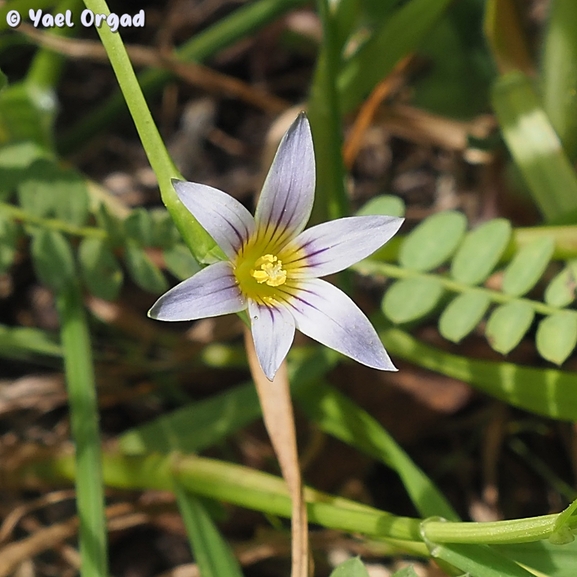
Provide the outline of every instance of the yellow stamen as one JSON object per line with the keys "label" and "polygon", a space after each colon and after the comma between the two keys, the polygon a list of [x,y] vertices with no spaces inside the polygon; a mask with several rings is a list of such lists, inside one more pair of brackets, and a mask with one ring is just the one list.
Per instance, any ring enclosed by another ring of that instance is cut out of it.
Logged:
{"label": "yellow stamen", "polygon": [[274,287],[280,286],[286,282],[287,275],[286,271],[282,268],[282,262],[277,257],[270,254],[266,254],[255,261],[255,269],[250,271],[251,276],[260,284],[265,283],[269,286]]}

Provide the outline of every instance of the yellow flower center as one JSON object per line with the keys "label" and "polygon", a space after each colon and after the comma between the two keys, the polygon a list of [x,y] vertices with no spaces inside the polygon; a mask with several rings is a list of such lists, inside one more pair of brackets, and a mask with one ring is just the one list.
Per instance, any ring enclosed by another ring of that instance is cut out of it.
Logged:
{"label": "yellow flower center", "polygon": [[282,261],[279,260],[278,257],[271,254],[266,254],[255,262],[255,268],[250,271],[251,276],[260,284],[265,283],[269,286],[274,287],[282,285],[286,282],[287,275],[286,271],[282,268]]}

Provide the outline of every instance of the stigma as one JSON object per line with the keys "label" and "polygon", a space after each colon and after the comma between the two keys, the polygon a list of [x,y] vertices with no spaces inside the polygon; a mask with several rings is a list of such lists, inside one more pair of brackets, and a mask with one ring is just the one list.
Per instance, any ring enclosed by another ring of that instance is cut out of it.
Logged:
{"label": "stigma", "polygon": [[280,286],[286,282],[287,275],[286,271],[282,268],[282,262],[277,257],[270,254],[266,254],[255,261],[254,269],[250,273],[253,278],[260,284],[265,283],[269,286],[274,287]]}

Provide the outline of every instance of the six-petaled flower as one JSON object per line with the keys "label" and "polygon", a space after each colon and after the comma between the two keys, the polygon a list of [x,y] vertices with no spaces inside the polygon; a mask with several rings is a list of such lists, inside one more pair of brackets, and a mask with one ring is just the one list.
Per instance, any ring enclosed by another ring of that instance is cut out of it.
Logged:
{"label": "six-petaled flower", "polygon": [[331,284],[319,278],[338,272],[368,256],[383,245],[397,232],[404,219],[385,216],[348,217],[324,223],[303,231],[310,216],[314,198],[315,164],[313,144],[308,119],[302,113],[283,137],[265,182],[253,217],[243,205],[224,192],[202,184],[174,181],[174,188],[182,203],[208,232],[226,255],[227,259],[210,265],[161,296],[148,313],[153,318],[166,321],[180,321],[211,317],[248,310],[256,353],[265,375],[272,380],[292,344],[296,328],[306,335],[370,367],[385,370],[396,370],[370,322],[348,296]]}

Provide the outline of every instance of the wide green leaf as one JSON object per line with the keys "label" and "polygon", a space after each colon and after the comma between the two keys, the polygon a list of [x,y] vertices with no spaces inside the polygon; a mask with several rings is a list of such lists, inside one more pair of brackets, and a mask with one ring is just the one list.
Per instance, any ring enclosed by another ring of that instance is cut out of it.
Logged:
{"label": "wide green leaf", "polygon": [[444,293],[444,289],[440,280],[433,278],[407,278],[395,282],[387,291],[382,302],[382,310],[392,321],[398,324],[420,319],[429,313],[436,307]]}
{"label": "wide green leaf", "polygon": [[500,124],[503,136],[514,160],[525,180],[532,196],[546,220],[551,221],[577,211],[577,176],[574,169],[564,151],[560,140],[552,126],[534,89],[532,81],[520,72],[514,72],[501,77],[495,84],[493,92],[493,105]]}
{"label": "wide green leaf", "polygon": [[482,319],[488,308],[491,302],[490,297],[485,293],[478,291],[460,294],[453,299],[443,312],[439,320],[439,329],[443,337],[453,342],[458,343],[474,329]]}
{"label": "wide green leaf", "polygon": [[568,262],[564,269],[554,277],[545,290],[544,299],[547,304],[557,307],[564,307],[570,304],[575,300],[577,285],[577,260],[573,260]]}
{"label": "wide green leaf", "polygon": [[5,146],[0,149],[0,197],[5,198],[15,191],[19,183],[28,176],[28,168],[36,159],[45,158],[49,155],[44,149],[37,144],[31,141],[25,141],[12,144]]}
{"label": "wide green leaf", "polygon": [[79,249],[79,258],[82,275],[85,282],[89,290],[93,295],[106,300],[112,301],[116,299],[122,286],[123,278],[123,272],[108,244],[105,240],[94,238],[85,238],[81,243]]}
{"label": "wide green leaf", "polygon": [[562,311],[547,317],[540,322],[537,332],[536,341],[537,348],[542,357],[559,365],[565,361],[574,349],[577,342],[577,312],[573,311]]}
{"label": "wide green leaf", "polygon": [[48,230],[39,230],[33,234],[31,249],[34,268],[39,279],[48,287],[56,293],[57,293],[68,287],[76,278],[74,258],[71,247],[67,239],[59,232]]}
{"label": "wide green leaf", "polygon": [[160,270],[150,259],[144,250],[133,241],[128,239],[125,248],[125,261],[130,274],[135,283],[144,290],[155,294],[159,294],[167,290],[168,286],[165,278]]}
{"label": "wide green leaf", "polygon": [[454,257],[451,268],[451,275],[458,281],[473,285],[483,282],[491,273],[499,261],[509,242],[511,235],[511,223],[505,219],[495,219],[485,223],[467,234],[461,246]]}
{"label": "wide green leaf", "polygon": [[497,307],[493,312],[489,318],[486,329],[486,336],[492,348],[505,355],[517,346],[529,328],[534,318],[534,310],[529,303],[521,301],[514,301]]}
{"label": "wide green leaf", "polygon": [[550,262],[555,246],[553,238],[549,237],[543,237],[537,239],[526,245],[517,253],[507,268],[504,273],[502,289],[505,293],[516,296],[521,296],[527,293],[539,280]]}
{"label": "wide green leaf", "polygon": [[455,211],[445,211],[433,215],[426,219],[407,236],[400,249],[399,258],[400,263],[403,267],[420,271],[430,271],[444,263],[454,253],[461,241],[467,226],[467,220],[463,214]]}

